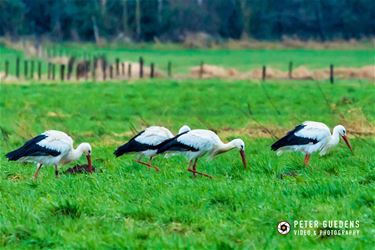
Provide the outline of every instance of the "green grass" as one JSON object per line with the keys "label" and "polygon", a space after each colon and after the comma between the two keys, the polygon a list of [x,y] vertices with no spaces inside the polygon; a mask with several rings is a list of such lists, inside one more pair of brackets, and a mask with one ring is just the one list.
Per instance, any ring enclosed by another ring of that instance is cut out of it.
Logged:
{"label": "green grass", "polygon": [[[74,55],[80,57],[86,55],[105,54],[111,63],[115,62],[115,58],[120,58],[121,61],[132,61],[137,62],[141,55],[145,60],[147,66],[153,61],[158,69],[166,71],[168,62],[172,61],[172,69],[174,73],[189,73],[191,67],[200,65],[202,61],[207,64],[212,64],[230,68],[235,68],[242,71],[248,71],[256,68],[260,68],[264,65],[283,70],[287,70],[290,61],[292,61],[294,68],[303,65],[314,69],[319,68],[328,68],[331,63],[338,67],[360,67],[366,65],[371,65],[375,63],[375,59],[371,48],[367,49],[348,50],[346,49],[327,49],[323,50],[305,49],[249,49],[245,50],[241,49],[236,50],[222,49],[209,50],[205,49],[195,49],[169,48],[165,49],[149,48],[124,48],[120,47],[114,48],[111,47],[99,48],[92,46],[87,46],[83,47],[75,44],[57,46],[55,53],[59,54],[60,52],[67,55]],[[0,53],[12,63],[11,72],[14,72],[15,58],[19,53],[13,53],[8,49],[0,46]],[[46,64],[44,66],[44,73],[47,69]],[[0,71],[4,67],[1,62]],[[21,72],[23,72],[23,63],[21,66]]]}
{"label": "green grass", "polygon": [[[342,142],[326,157],[312,156],[310,167],[302,166],[303,156],[298,154],[286,154],[279,157],[269,150],[273,140],[268,136],[257,136],[252,133],[260,130],[258,122],[270,127],[279,135],[304,120],[320,120],[331,126],[341,123],[352,133],[361,129],[371,129],[375,121],[375,85],[362,82],[341,82],[335,85],[325,83],[303,82],[260,83],[241,81],[236,82],[216,81],[165,81],[157,80],[132,83],[29,85],[0,85],[1,155],[19,146],[28,138],[47,129],[58,129],[70,133],[77,143],[87,141],[93,144],[93,162],[102,172],[93,175],[63,176],[56,180],[52,168],[43,168],[36,183],[31,178],[36,167],[7,161],[1,156],[0,166],[0,248],[62,248],[66,249],[101,248],[151,248],[264,249],[344,249],[363,249],[371,247],[374,243],[375,140],[373,136],[359,137],[355,134],[349,135],[355,151],[353,156]],[[193,128],[214,128],[225,141],[238,137],[245,140],[249,170],[244,172],[238,152],[229,152],[210,162],[201,159],[197,169],[215,176],[212,180],[200,177],[193,179],[186,169],[186,159],[177,156],[168,159],[156,158],[155,162],[162,170],[158,173],[135,164],[130,156],[114,159],[113,149],[130,138],[119,133],[129,132],[132,125],[139,129],[146,125],[157,124],[167,126],[174,132],[185,122]],[[340,236],[323,239],[316,237],[280,236],[274,227],[281,220],[311,220],[360,220],[360,233],[358,237]],[[322,93],[328,100],[322,101]]]}

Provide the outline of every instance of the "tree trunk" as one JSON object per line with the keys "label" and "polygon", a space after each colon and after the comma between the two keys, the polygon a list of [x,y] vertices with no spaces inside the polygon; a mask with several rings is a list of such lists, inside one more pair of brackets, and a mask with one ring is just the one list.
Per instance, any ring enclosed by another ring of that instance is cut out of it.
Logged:
{"label": "tree trunk", "polygon": [[136,32],[137,40],[140,40],[141,36],[141,15],[140,0],[136,0],[136,14],[135,12],[136,16]]}
{"label": "tree trunk", "polygon": [[100,39],[99,32],[96,22],[96,20],[94,16],[92,16],[93,29],[94,33],[95,40],[96,44],[99,44],[100,43]]}
{"label": "tree trunk", "polygon": [[244,0],[241,0],[240,2],[243,19],[243,28],[241,36],[241,38],[245,39],[249,38],[248,37],[250,26],[250,12],[248,7],[247,9],[246,2],[248,1]]}
{"label": "tree trunk", "polygon": [[128,16],[127,1],[124,1],[123,4],[123,13],[122,17],[123,27],[123,32],[125,36],[130,36],[129,32],[128,23]]}

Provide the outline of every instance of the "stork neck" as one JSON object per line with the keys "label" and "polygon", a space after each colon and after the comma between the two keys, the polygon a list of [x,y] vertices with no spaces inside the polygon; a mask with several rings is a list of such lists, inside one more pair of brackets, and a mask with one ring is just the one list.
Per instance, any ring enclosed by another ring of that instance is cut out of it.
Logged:
{"label": "stork neck", "polygon": [[78,160],[82,155],[83,153],[82,144],[80,144],[77,148],[72,150],[71,152],[70,159],[72,161]]}
{"label": "stork neck", "polygon": [[217,155],[218,154],[224,153],[233,149],[234,147],[235,149],[235,146],[231,140],[230,142],[226,143],[221,143],[219,147],[217,149],[215,154]]}
{"label": "stork neck", "polygon": [[340,136],[338,131],[336,126],[333,130],[333,132],[329,141],[330,146],[331,145],[335,145],[339,143]]}

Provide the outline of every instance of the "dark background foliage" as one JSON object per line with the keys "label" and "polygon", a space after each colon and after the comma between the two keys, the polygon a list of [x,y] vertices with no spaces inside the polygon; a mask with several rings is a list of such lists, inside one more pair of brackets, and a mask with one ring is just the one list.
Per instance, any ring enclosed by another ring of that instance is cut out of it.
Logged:
{"label": "dark background foliage", "polygon": [[9,36],[13,37],[31,35],[39,37],[44,36],[57,40],[92,41],[101,38],[111,39],[122,38],[138,41],[152,41],[156,39],[167,41],[181,41],[187,33],[203,32],[210,36],[220,39],[250,37],[262,40],[277,40],[285,36],[306,39],[326,40],[360,38],[373,36],[375,32],[375,5],[373,0],[211,0],[71,0],[0,0],[0,36]]}

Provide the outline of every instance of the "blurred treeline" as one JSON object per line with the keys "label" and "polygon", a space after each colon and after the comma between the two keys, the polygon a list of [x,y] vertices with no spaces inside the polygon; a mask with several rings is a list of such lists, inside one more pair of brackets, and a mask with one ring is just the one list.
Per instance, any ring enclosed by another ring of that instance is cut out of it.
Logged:
{"label": "blurred treeline", "polygon": [[375,7],[374,0],[206,0],[36,0],[0,0],[0,36],[8,36],[12,37],[25,36],[45,37],[59,41],[90,41],[123,39],[131,41],[183,41],[188,34],[200,33],[216,39],[237,39],[249,37],[262,40],[276,40],[286,37],[304,39],[326,40],[360,38],[373,36],[375,32]]}

